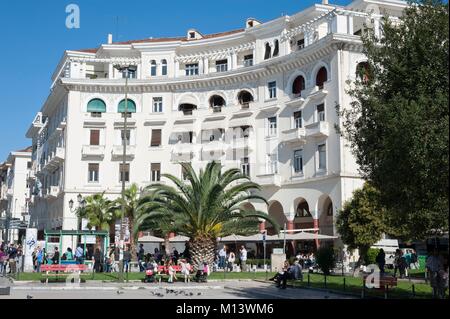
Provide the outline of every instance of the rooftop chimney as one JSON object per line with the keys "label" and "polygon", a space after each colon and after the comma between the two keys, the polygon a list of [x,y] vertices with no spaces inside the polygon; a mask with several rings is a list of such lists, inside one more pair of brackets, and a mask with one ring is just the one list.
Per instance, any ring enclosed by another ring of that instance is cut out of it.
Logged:
{"label": "rooftop chimney", "polygon": [[108,44],[112,44],[113,42],[113,35],[112,34],[108,34]]}

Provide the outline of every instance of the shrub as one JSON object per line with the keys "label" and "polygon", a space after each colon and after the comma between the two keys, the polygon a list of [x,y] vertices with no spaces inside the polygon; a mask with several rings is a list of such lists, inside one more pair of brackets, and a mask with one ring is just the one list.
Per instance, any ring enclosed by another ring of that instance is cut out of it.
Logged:
{"label": "shrub", "polygon": [[369,248],[366,255],[364,259],[365,265],[376,264],[376,256],[378,255],[379,251],[379,249],[373,248]]}
{"label": "shrub", "polygon": [[[264,259],[247,259],[247,265],[255,265],[262,268],[264,265]],[[270,259],[266,259],[266,265],[270,266],[271,262],[271,260]]]}
{"label": "shrub", "polygon": [[322,247],[317,250],[316,257],[316,261],[318,266],[322,271],[325,275],[329,275],[331,271],[335,266],[336,262],[336,258],[335,253],[332,247]]}

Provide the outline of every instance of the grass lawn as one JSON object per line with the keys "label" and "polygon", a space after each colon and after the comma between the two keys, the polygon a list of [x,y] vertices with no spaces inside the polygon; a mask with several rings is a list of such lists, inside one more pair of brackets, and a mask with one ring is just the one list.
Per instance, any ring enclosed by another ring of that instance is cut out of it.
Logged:
{"label": "grass lawn", "polygon": [[[363,281],[362,278],[358,278],[347,276],[326,276],[326,285],[324,276],[320,274],[310,274],[309,279],[309,285],[308,282],[308,275],[304,273],[304,278],[303,282],[299,281],[290,282],[295,287],[305,287],[322,288],[355,294],[361,296],[362,292],[362,285]],[[422,283],[418,284],[414,284],[406,281],[399,281],[397,286],[388,291],[388,298],[399,298],[403,299],[408,298],[432,298],[432,290],[429,284]],[[379,297],[384,298],[384,291],[373,289],[365,289],[365,297]],[[344,283],[344,277],[345,279],[345,286]],[[413,285],[414,287],[414,293],[413,290]]]}

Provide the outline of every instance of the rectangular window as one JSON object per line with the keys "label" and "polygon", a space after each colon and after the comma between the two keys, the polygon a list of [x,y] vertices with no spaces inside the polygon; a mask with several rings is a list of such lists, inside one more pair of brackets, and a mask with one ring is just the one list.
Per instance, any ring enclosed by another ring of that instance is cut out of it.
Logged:
{"label": "rectangular window", "polygon": [[129,146],[130,144],[131,131],[129,130],[121,130],[121,140],[122,146],[124,145]]}
{"label": "rectangular window", "polygon": [[216,61],[216,71],[219,72],[224,72],[228,70],[228,62],[225,58],[225,60],[222,60]]}
{"label": "rectangular window", "polygon": [[277,155],[276,153],[274,154],[267,154],[267,173],[270,174],[277,174],[278,172]]}
{"label": "rectangular window", "polygon": [[277,90],[276,81],[273,81],[268,83],[268,91],[269,99],[275,99],[277,96]]}
{"label": "rectangular window", "polygon": [[248,67],[253,66],[253,54],[248,55],[244,56],[244,67]]}
{"label": "rectangular window", "polygon": [[100,145],[100,130],[90,130],[90,145],[97,146],[95,145]]}
{"label": "rectangular window", "polygon": [[302,128],[302,113],[301,111],[298,111],[294,112],[293,116],[294,120],[294,128]]}
{"label": "rectangular window", "polygon": [[295,150],[294,153],[294,172],[297,174],[301,174],[303,171],[303,151],[301,150]]}
{"label": "rectangular window", "polygon": [[130,164],[120,164],[119,173],[119,181],[122,182],[123,182],[124,179],[126,183],[130,181]]}
{"label": "rectangular window", "polygon": [[88,182],[93,183],[99,182],[99,164],[88,164]]}
{"label": "rectangular window", "polygon": [[324,104],[321,104],[317,106],[317,120],[320,121],[325,121],[325,113]]}
{"label": "rectangular window", "polygon": [[96,118],[100,118],[102,117],[102,113],[100,112],[91,112],[91,117]]}
{"label": "rectangular window", "polygon": [[161,179],[161,164],[159,163],[152,163],[151,166],[151,181],[154,182],[159,182]]}
{"label": "rectangular window", "polygon": [[162,75],[165,76],[167,75],[168,71],[168,69],[167,64],[163,64],[162,67]]}
{"label": "rectangular window", "polygon": [[277,118],[275,117],[271,117],[267,119],[267,137],[272,137],[277,135]]}
{"label": "rectangular window", "polygon": [[326,144],[322,144],[318,146],[318,158],[319,162],[318,169],[321,170],[326,170]]}
{"label": "rectangular window", "polygon": [[163,111],[163,101],[162,97],[154,97],[153,100],[153,113],[162,113]]}
{"label": "rectangular window", "polygon": [[31,169],[32,167],[32,162],[30,161],[28,162],[27,163],[27,169]]}
{"label": "rectangular window", "polygon": [[250,167],[249,158],[247,157],[241,159],[241,170],[242,174],[247,175],[245,176],[250,176]]}
{"label": "rectangular window", "polygon": [[127,74],[129,79],[136,79],[136,71],[134,70],[126,70],[122,71],[122,78],[127,78]]}
{"label": "rectangular window", "polygon": [[161,146],[162,136],[162,130],[160,129],[154,129],[152,130],[151,139],[151,147],[157,147]]}
{"label": "rectangular window", "polygon": [[187,179],[187,174],[186,170],[184,166],[181,166],[181,171],[182,179],[186,181]]}
{"label": "rectangular window", "polygon": [[297,41],[297,46],[298,50],[300,50],[304,48],[305,46],[305,40],[303,39],[301,39]]}
{"label": "rectangular window", "polygon": [[186,72],[186,76],[191,76],[198,75],[199,73],[199,67],[198,63],[193,63],[195,64],[186,64],[185,70]]}

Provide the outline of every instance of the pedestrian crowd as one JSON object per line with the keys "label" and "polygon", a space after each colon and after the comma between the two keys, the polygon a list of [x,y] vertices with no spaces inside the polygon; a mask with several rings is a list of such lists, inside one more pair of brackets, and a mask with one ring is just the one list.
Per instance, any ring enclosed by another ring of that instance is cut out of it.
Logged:
{"label": "pedestrian crowd", "polygon": [[23,249],[21,245],[13,244],[8,244],[2,243],[0,246],[0,276],[6,276],[6,274],[15,274],[23,271]]}

